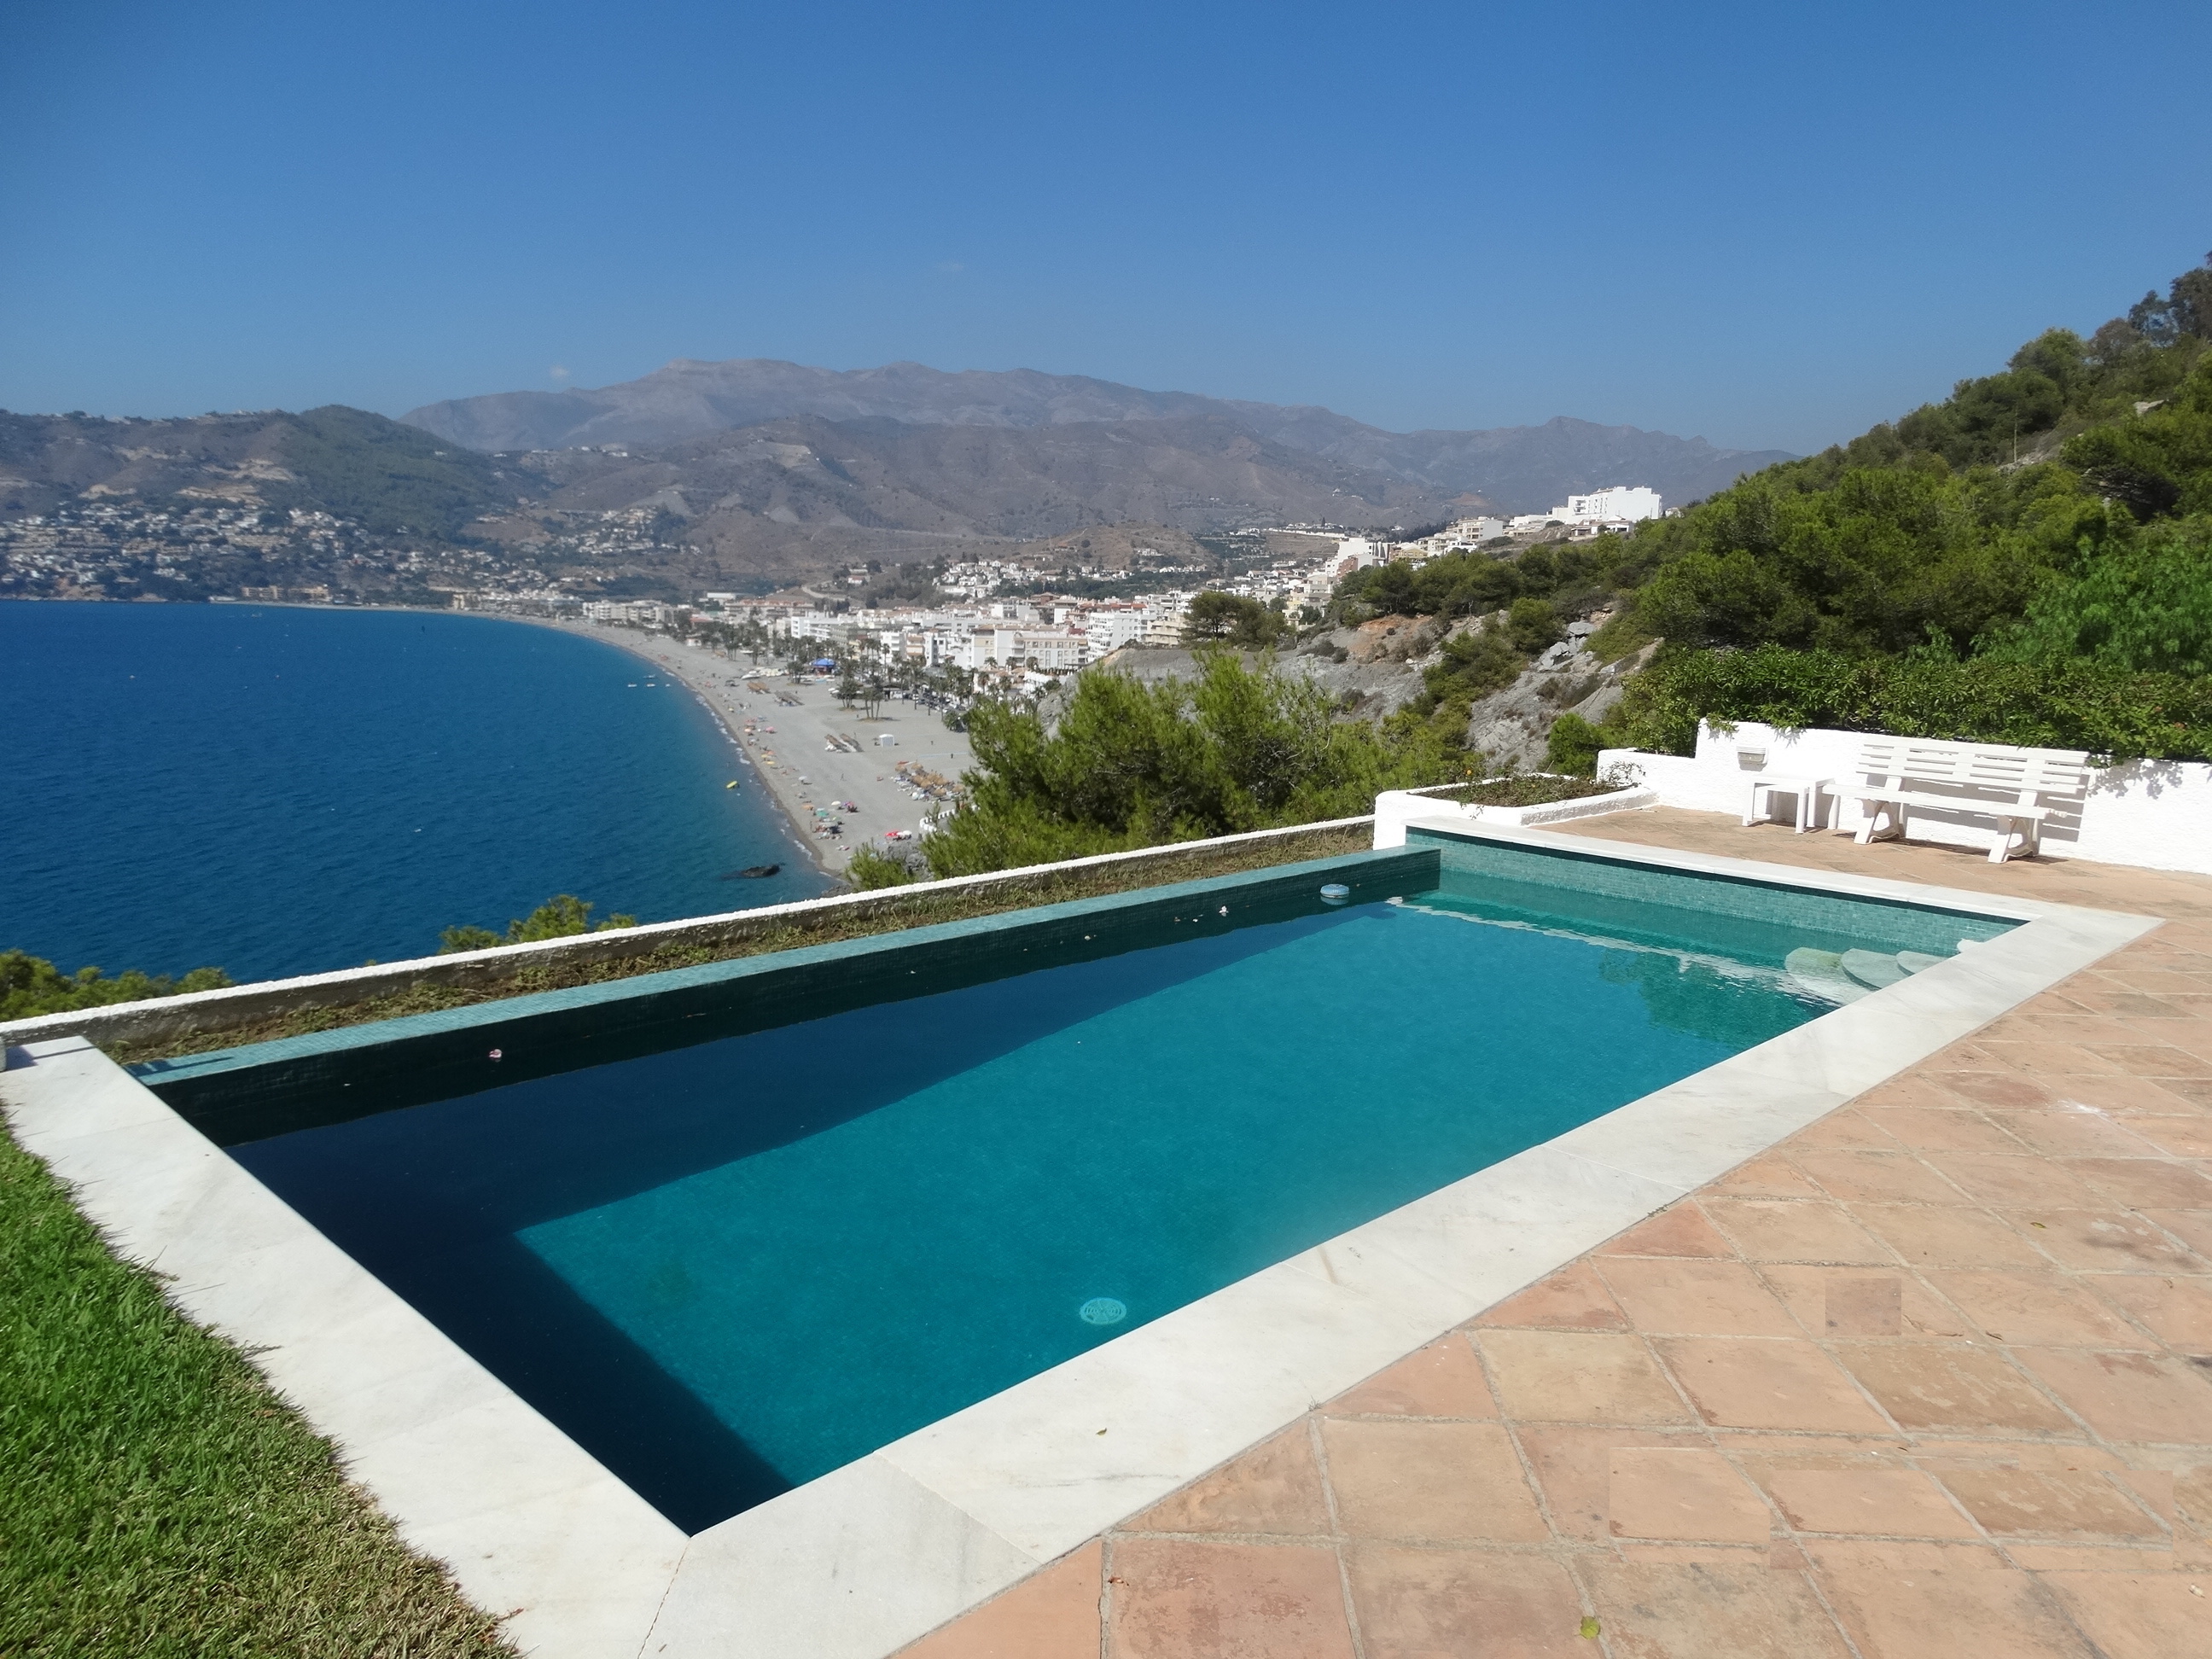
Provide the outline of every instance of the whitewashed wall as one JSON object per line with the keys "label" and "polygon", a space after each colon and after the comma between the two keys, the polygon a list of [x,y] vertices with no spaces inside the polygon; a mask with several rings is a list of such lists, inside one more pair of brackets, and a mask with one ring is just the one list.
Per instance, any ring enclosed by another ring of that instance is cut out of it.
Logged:
{"label": "whitewashed wall", "polygon": [[[2099,770],[2079,810],[2056,814],[2043,826],[2043,851],[2050,856],[2212,874],[2212,766],[2197,763],[2138,761]],[[1619,764],[1632,767],[1665,805],[1742,816],[1752,778],[1759,773],[1829,777],[1847,789],[1862,780],[1853,769],[1863,733],[1819,728],[1790,729],[1744,721],[1723,734],[1701,723],[1695,757],[1670,757],[1630,750],[1607,750],[1599,756],[1600,770]],[[1995,827],[1974,813],[1936,814],[1914,811],[1911,821],[1913,838],[1986,850],[1995,843]],[[1855,833],[1863,822],[1856,800],[1847,795],[1829,807],[1831,829]]]}

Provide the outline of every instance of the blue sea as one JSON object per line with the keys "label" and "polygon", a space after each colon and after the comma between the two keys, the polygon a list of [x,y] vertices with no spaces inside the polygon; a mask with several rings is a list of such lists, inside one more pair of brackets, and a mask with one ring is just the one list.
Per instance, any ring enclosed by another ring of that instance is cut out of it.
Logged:
{"label": "blue sea", "polygon": [[[816,896],[830,886],[696,695],[618,647],[527,624],[460,615],[268,607],[0,602],[0,696],[9,714],[0,746],[9,800],[0,821],[0,948],[21,948],[64,967],[174,973],[213,964],[241,981],[428,954],[444,927],[465,923],[499,928],[559,891],[650,921]],[[783,872],[766,880],[722,880],[735,869],[770,862]]]}

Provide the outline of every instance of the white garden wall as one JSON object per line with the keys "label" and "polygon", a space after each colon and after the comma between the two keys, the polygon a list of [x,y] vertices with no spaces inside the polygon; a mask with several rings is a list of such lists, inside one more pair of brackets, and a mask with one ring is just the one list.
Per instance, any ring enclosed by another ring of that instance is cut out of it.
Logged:
{"label": "white garden wall", "polygon": [[[2043,827],[2042,849],[2045,855],[2212,874],[2212,766],[2197,763],[2136,761],[2095,771],[2090,791],[2075,810],[2056,813]],[[1820,728],[1792,729],[1743,721],[1722,732],[1701,722],[1695,757],[1672,757],[1629,750],[1604,750],[1597,761],[1601,771],[1616,765],[1631,767],[1664,805],[1742,816],[1753,777],[1759,773],[1831,777],[1844,793],[1826,807],[1828,828],[1855,834],[1863,821],[1849,788],[1863,780],[1852,770],[1864,733]],[[1995,826],[1977,814],[1938,815],[1915,810],[1911,820],[1912,838],[1986,850],[1995,843]]]}

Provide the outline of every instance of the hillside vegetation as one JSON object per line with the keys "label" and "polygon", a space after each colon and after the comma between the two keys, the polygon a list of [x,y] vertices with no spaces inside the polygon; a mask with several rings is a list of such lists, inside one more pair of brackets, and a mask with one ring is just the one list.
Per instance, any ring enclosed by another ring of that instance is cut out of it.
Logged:
{"label": "hillside vegetation", "polygon": [[[1600,730],[1602,741],[1680,752],[1692,745],[1699,717],[1881,729],[1907,734],[2080,747],[2117,757],[2212,758],[2212,258],[2090,336],[2052,329],[2022,347],[2002,373],[1959,383],[1951,396],[1817,455],[1768,468],[1673,518],[1641,524],[1632,534],[1498,561],[1476,553],[1359,573],[1338,599],[1346,614],[1474,614],[1514,607],[1496,629],[1455,641],[1478,691],[1510,675],[1550,619],[1617,604],[1594,648],[1613,659],[1656,639],[1665,644]],[[1452,664],[1431,672],[1441,723],[1454,719]]]}

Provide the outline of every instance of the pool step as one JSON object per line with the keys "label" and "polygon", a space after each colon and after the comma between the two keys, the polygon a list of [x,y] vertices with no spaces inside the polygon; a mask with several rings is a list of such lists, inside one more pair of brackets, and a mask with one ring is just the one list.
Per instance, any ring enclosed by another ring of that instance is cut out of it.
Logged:
{"label": "pool step", "polygon": [[1908,972],[1894,955],[1887,955],[1864,949],[1853,949],[1842,953],[1839,962],[1842,970],[1860,983],[1870,988],[1878,989],[1902,980]]}
{"label": "pool step", "polygon": [[1851,977],[1844,969],[1843,954],[1809,947],[1801,947],[1788,952],[1784,965],[1788,977],[1798,988],[1823,1000],[1841,1004],[1851,1003],[1870,994],[1873,988]]}
{"label": "pool step", "polygon": [[1840,953],[1802,946],[1790,952],[1784,962],[1787,973],[1800,988],[1830,1000],[1847,1004],[1946,959],[1928,953],[1908,951],[1890,954],[1857,947]]}

